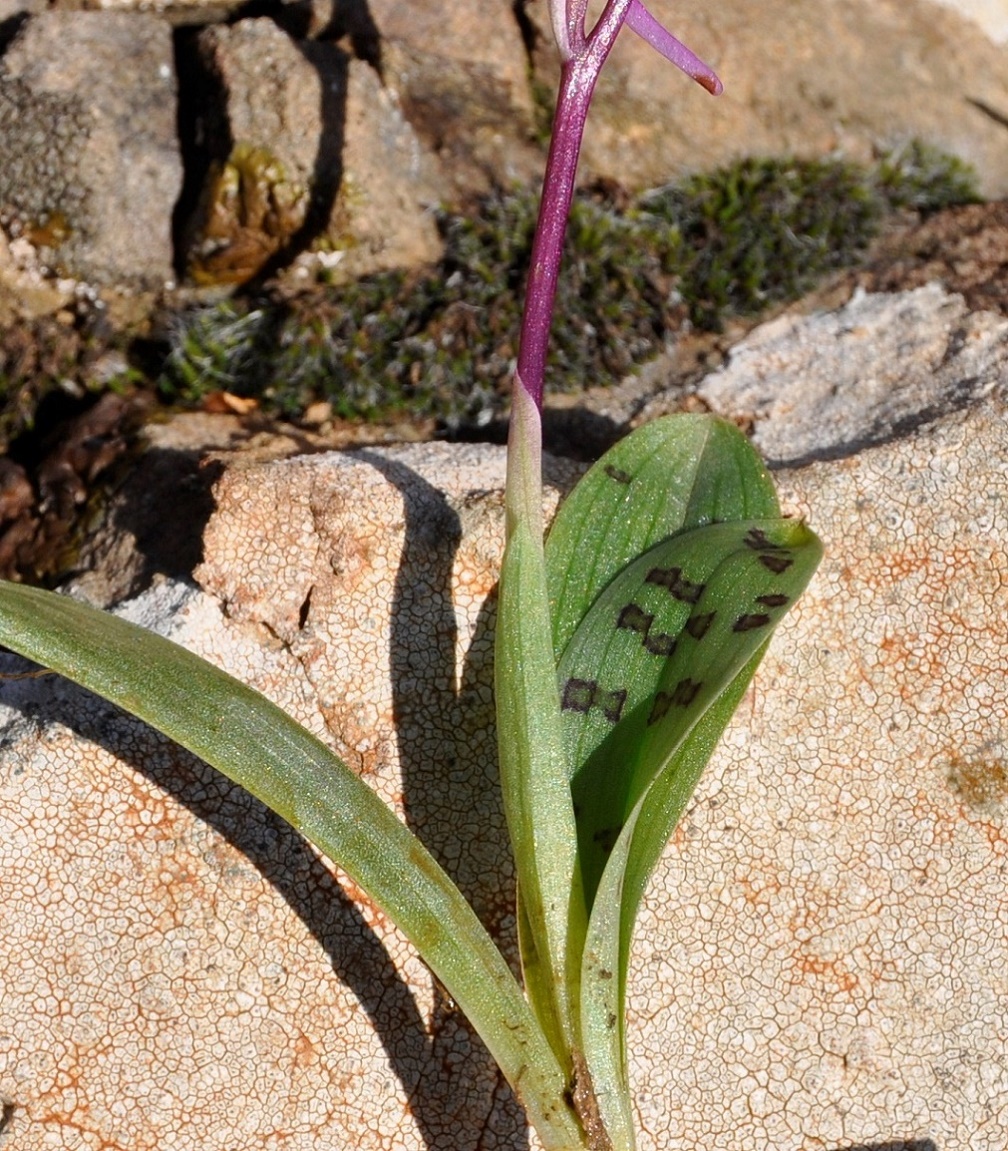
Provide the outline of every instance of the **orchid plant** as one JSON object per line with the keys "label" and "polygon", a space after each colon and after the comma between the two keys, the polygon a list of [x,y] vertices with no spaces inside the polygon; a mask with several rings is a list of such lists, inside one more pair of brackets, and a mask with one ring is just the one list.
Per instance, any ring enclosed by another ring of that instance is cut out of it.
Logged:
{"label": "orchid plant", "polygon": [[514,388],[506,484],[506,543],[499,588],[495,668],[501,782],[518,877],[517,908],[524,989],[462,895],[425,848],[373,792],[324,745],[266,699],[205,661],[160,637],[63,596],[11,584],[0,585],[0,643],[106,697],[171,737],[257,796],[342,867],[411,941],[481,1036],[520,1099],[545,1151],[629,1151],[635,1144],[624,1007],[633,923],[649,877],[716,743],[750,680],[776,624],[807,583],[820,558],[820,544],[805,524],[782,518],[771,479],[740,431],[720,420],[690,415],[668,417],[632,433],[590,469],[561,507],[544,544],[541,472],[541,410],[551,315],[583,130],[595,81],[624,24],[714,94],[722,88],[714,74],[665,30],[638,0],[609,0],[590,32],[585,27],[587,0],[551,0],[551,20],[562,59],[560,87],[529,277]]}

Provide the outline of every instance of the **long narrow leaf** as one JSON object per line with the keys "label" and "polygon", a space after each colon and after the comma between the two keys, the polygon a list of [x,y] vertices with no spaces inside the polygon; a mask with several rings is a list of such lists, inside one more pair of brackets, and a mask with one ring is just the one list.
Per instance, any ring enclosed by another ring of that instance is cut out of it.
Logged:
{"label": "long narrow leaf", "polygon": [[60,595],[0,582],[0,644],[75,681],[144,720],[240,784],[294,826],[349,874],[412,942],[476,1028],[529,1112],[529,1116],[547,1147],[560,1151],[582,1146],[583,1136],[564,1095],[568,1080],[501,955],[458,890],[419,841],[363,782],[320,742],[267,699],[178,645],[127,622]]}
{"label": "long narrow leaf", "polygon": [[570,957],[580,953],[587,921],[577,860],[577,845],[549,624],[542,545],[522,523],[512,532],[502,564],[495,644],[495,681],[500,769],[505,810],[518,870],[520,941],[527,988],[541,1020],[565,1069],[570,1072],[576,1032],[577,969],[571,968]]}
{"label": "long narrow leaf", "polygon": [[518,874],[519,942],[526,985],[534,1008],[567,1074],[572,1076],[574,1055],[579,1046],[576,1023],[580,959],[587,922],[578,862],[576,829],[569,787],[553,655],[542,532],[541,477],[541,428],[538,410],[523,388],[515,388],[506,493],[507,537],[499,587],[495,644],[495,685],[500,771],[504,806]]}

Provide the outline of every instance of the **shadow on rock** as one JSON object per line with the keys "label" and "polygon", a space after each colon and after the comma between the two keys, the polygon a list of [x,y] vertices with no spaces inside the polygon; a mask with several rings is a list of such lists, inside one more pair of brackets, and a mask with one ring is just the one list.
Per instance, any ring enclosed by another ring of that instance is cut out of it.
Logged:
{"label": "shadow on rock", "polygon": [[837,1148],[836,1151],[939,1151],[938,1147],[931,1138],[920,1140],[913,1140],[907,1141],[899,1140],[882,1143],[863,1143]]}
{"label": "shadow on rock", "polygon": [[[513,879],[496,768],[496,731],[492,701],[486,700],[485,685],[492,680],[494,597],[482,607],[459,682],[456,670],[457,627],[453,594],[453,568],[463,532],[461,521],[441,492],[408,467],[371,452],[357,453],[402,493],[404,503],[405,535],[391,609],[392,631],[390,657],[394,722],[398,743],[406,821],[454,881],[505,954],[515,956]],[[445,992],[439,989],[431,1029],[434,1058],[453,1045],[456,1028],[469,1026]],[[509,1129],[522,1130],[526,1122],[517,1102],[509,1096]],[[493,779],[472,765],[492,762]],[[487,875],[500,876],[500,883],[487,887]],[[481,826],[471,826],[478,813]]]}

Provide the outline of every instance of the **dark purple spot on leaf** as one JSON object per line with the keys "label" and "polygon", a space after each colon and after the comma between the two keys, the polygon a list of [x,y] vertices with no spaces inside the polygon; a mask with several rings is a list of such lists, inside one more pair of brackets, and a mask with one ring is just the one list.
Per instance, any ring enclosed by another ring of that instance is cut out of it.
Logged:
{"label": "dark purple spot on leaf", "polygon": [[561,705],[563,710],[571,710],[586,714],[593,704],[598,685],[596,681],[592,681],[572,678],[567,681],[564,688]]}
{"label": "dark purple spot on leaf", "polygon": [[627,690],[620,689],[597,694],[597,702],[607,720],[612,723],[617,723],[621,716],[622,710],[627,698]]}
{"label": "dark purple spot on leaf", "polygon": [[762,613],[752,613],[740,616],[733,625],[733,632],[745,632],[762,628],[766,626],[770,623],[770,617]]}
{"label": "dark purple spot on leaf", "polygon": [[610,854],[622,829],[621,826],[612,826],[599,829],[592,836],[593,842],[597,844],[605,855]]}
{"label": "dark purple spot on leaf", "polygon": [[572,710],[584,715],[590,712],[593,707],[597,707],[611,724],[619,721],[627,696],[626,689],[607,690],[600,687],[597,681],[571,678],[565,685],[561,701],[562,710]]}
{"label": "dark purple spot on leaf", "polygon": [[781,574],[789,568],[794,563],[793,558],[784,555],[764,554],[759,557],[760,562],[769,570],[776,574]]}
{"label": "dark purple spot on leaf", "polygon": [[762,551],[773,551],[786,550],[786,545],[779,544],[770,540],[765,533],[760,529],[753,528],[749,530],[744,539],[744,543],[753,550]]}
{"label": "dark purple spot on leaf", "polygon": [[604,469],[605,474],[618,483],[626,485],[631,483],[632,477],[629,473],[611,464],[607,464]]}
{"label": "dark purple spot on leaf", "polygon": [[788,595],[779,593],[775,594],[770,594],[757,597],[757,602],[767,607],[774,608],[781,607],[788,603],[790,598]]}
{"label": "dark purple spot on leaf", "polygon": [[685,708],[691,705],[703,687],[702,683],[687,678],[678,682],[671,696],[671,704],[680,707]]}
{"label": "dark purple spot on leaf", "polygon": [[692,604],[697,603],[704,590],[704,584],[693,582],[683,575],[681,568],[676,567],[670,568],[654,568],[650,570],[645,578],[645,582],[664,587],[673,597],[681,602]]}
{"label": "dark purple spot on leaf", "polygon": [[687,633],[696,640],[702,639],[709,629],[716,615],[714,611],[691,617],[685,627]]}
{"label": "dark purple spot on leaf", "polygon": [[641,633],[646,638],[654,619],[653,615],[644,611],[637,604],[631,603],[623,607],[617,620],[616,627]]}
{"label": "dark purple spot on leaf", "polygon": [[667,633],[660,633],[655,635],[649,634],[643,638],[643,645],[648,652],[654,655],[668,658],[674,653],[677,643],[676,637]]}
{"label": "dark purple spot on leaf", "polygon": [[618,629],[630,630],[640,634],[643,647],[651,654],[664,657],[671,655],[676,645],[676,636],[667,633],[651,634],[651,628],[654,622],[654,615],[646,612],[637,604],[629,603],[622,608],[616,623]]}
{"label": "dark purple spot on leaf", "polygon": [[651,726],[658,722],[666,716],[672,705],[672,694],[664,691],[659,691],[655,696],[650,713],[646,722],[647,726]]}
{"label": "dark purple spot on leaf", "polygon": [[685,708],[691,705],[703,687],[702,683],[687,678],[678,682],[671,692],[661,691],[656,694],[651,711],[646,722],[649,727],[665,717],[673,706]]}
{"label": "dark purple spot on leaf", "polygon": [[606,1025],[608,1030],[612,1030],[615,1026],[617,1021],[617,1014],[609,1013],[607,1017]]}

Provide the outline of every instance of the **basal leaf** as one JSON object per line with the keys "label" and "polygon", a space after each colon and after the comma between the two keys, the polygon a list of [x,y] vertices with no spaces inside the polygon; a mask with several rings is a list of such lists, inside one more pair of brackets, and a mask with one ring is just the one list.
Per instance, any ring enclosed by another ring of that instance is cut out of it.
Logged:
{"label": "basal leaf", "polygon": [[[779,506],[772,481],[759,455],[736,427],[710,415],[678,414],[644,425],[620,442],[589,470],[560,507],[547,539],[545,551],[554,651],[559,663],[583,619],[613,580],[650,548],[703,525],[780,517]],[[647,789],[634,820],[635,834],[628,837],[626,870],[612,873],[616,890],[594,904],[595,951],[605,941],[611,955],[601,967],[612,974],[611,982],[595,979],[594,998],[578,1010],[582,1049],[599,1048],[603,1054],[581,1061],[580,1072],[599,1081],[581,1085],[581,1095],[607,1095],[605,1124],[615,1146],[633,1147],[633,1124],[618,1082],[622,1069],[622,1007],[625,983],[620,948],[628,946],[640,896],[711,751],[748,685],[765,643],[758,654],[743,664],[691,730],[686,731],[675,754],[679,767]],[[565,679],[582,679],[571,688],[564,720],[568,741],[568,771],[576,777],[598,743],[613,736],[609,715],[650,707],[645,687],[627,688],[627,700],[619,702],[620,682],[606,688],[597,666],[587,659]],[[609,630],[655,673],[661,664],[662,636],[686,625],[693,605],[683,603],[678,612],[656,583],[657,608],[670,614],[666,622],[647,622],[648,605],[637,603],[643,614],[627,613],[619,630],[612,625],[632,599],[611,592],[617,613]],[[589,906],[605,860],[604,844],[586,845],[580,831],[579,857],[596,871],[585,884]],[[612,995],[613,1012],[618,1028],[614,1034],[591,1032],[591,1009],[605,1002],[601,989]],[[572,711],[587,704],[596,736],[576,731],[577,753],[570,740]],[[583,956],[572,957],[580,986],[600,969],[587,948]],[[621,818],[625,817],[632,780],[614,787],[603,779],[599,795],[608,797],[626,786]],[[588,798],[597,830],[611,837],[599,815],[604,805]],[[593,765],[576,786],[580,794],[588,792]],[[613,917],[609,936],[602,928],[606,913]],[[520,898],[519,921],[525,919],[524,900]],[[615,1058],[607,1044],[616,1037]],[[678,681],[665,690],[674,694]]]}
{"label": "basal leaf", "polygon": [[610,850],[635,804],[696,722],[756,652],[808,580],[820,557],[818,542],[802,523],[777,519],[711,525],[678,534],[648,550],[613,579],[585,615],[563,653],[558,666],[564,734],[570,758],[582,875],[589,907]]}
{"label": "basal leaf", "polygon": [[502,794],[518,873],[520,940],[523,968],[531,1000],[559,1058],[568,1070],[574,1045],[578,971],[571,964],[571,955],[579,958],[587,921],[577,858],[577,836],[571,799],[550,634],[542,546],[524,523],[518,523],[508,540],[502,565],[495,642],[495,687]]}
{"label": "basal leaf", "polygon": [[264,802],[342,867],[408,937],[475,1026],[526,1107],[545,1144],[554,1151],[567,1151],[582,1144],[580,1129],[565,1096],[570,1072],[561,1067],[506,963],[464,898],[426,849],[385,804],[324,745],[269,700],[202,659],[158,635],[60,595],[0,582],[0,644],[69,678],[137,716],[193,752]]}
{"label": "basal leaf", "polygon": [[514,395],[505,497],[506,541],[498,593],[494,667],[498,746],[503,802],[518,875],[519,944],[530,1000],[562,1066],[570,1075],[576,1043],[578,968],[588,919],[580,879],[575,822],[563,744],[551,635],[542,529],[541,424],[538,409],[520,385]]}

